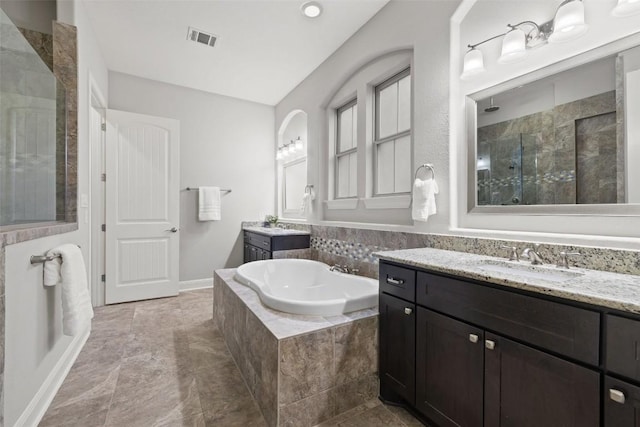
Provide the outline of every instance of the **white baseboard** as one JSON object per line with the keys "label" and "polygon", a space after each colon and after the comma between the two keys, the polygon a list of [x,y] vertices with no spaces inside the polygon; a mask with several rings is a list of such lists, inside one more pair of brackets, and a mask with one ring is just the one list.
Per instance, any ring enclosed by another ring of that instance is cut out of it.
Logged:
{"label": "white baseboard", "polygon": [[46,412],[85,344],[90,334],[90,327],[85,332],[75,337],[44,381],[39,389],[16,422],[14,427],[31,426],[37,426]]}
{"label": "white baseboard", "polygon": [[179,288],[180,292],[182,292],[200,289],[211,288],[213,287],[213,278],[207,278],[203,279],[199,279],[195,280],[183,281],[179,282]]}

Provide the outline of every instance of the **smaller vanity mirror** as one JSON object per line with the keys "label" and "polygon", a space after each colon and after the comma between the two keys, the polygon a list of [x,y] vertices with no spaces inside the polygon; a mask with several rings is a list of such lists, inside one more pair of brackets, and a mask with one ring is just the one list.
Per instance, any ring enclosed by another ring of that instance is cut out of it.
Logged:
{"label": "smaller vanity mirror", "polygon": [[474,156],[475,171],[470,178],[470,199],[477,202],[470,209],[491,208],[495,211],[508,210],[509,206],[518,205],[517,212],[527,212],[524,206],[545,205],[611,205],[640,203],[640,169],[634,167],[640,160],[640,121],[631,119],[640,115],[640,47],[635,47],[537,80],[519,84],[517,80],[508,90],[496,91],[488,90],[471,97],[474,102],[469,103],[476,124],[475,139],[470,142],[470,155]]}

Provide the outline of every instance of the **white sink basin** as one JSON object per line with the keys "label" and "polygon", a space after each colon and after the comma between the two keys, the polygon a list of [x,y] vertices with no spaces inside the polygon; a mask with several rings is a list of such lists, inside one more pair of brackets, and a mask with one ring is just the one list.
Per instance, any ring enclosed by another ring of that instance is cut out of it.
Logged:
{"label": "white sink basin", "polygon": [[537,266],[529,264],[503,261],[486,260],[481,262],[478,268],[487,272],[502,273],[511,276],[517,276],[525,279],[540,280],[551,282],[560,283],[570,280],[583,275],[583,273],[573,271],[557,269],[555,267]]}

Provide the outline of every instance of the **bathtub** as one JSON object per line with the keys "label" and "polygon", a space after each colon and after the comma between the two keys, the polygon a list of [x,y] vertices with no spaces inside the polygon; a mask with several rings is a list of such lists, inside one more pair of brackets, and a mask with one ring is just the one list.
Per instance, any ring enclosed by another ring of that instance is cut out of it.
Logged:
{"label": "bathtub", "polygon": [[278,259],[251,262],[241,266],[236,270],[235,279],[241,283],[248,286],[257,292],[262,302],[267,306],[276,310],[294,314],[328,316],[333,316],[377,306],[378,300],[378,284],[376,280],[354,275],[331,271],[329,266],[320,262],[302,259]]}

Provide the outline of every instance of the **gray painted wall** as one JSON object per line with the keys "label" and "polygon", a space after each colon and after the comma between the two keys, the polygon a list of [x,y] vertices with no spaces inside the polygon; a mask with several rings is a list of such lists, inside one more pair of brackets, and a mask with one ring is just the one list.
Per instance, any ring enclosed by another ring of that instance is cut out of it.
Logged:
{"label": "gray painted wall", "polygon": [[222,221],[198,222],[196,206],[197,192],[180,191],[180,280],[185,281],[212,278],[214,269],[239,266],[242,262],[241,220],[248,218],[263,218],[265,214],[273,212],[275,168],[274,115],[273,107],[154,81],[115,72],[109,72],[109,108],[180,120],[181,137],[180,162],[180,188],[203,186],[217,186],[234,190],[222,198]]}

